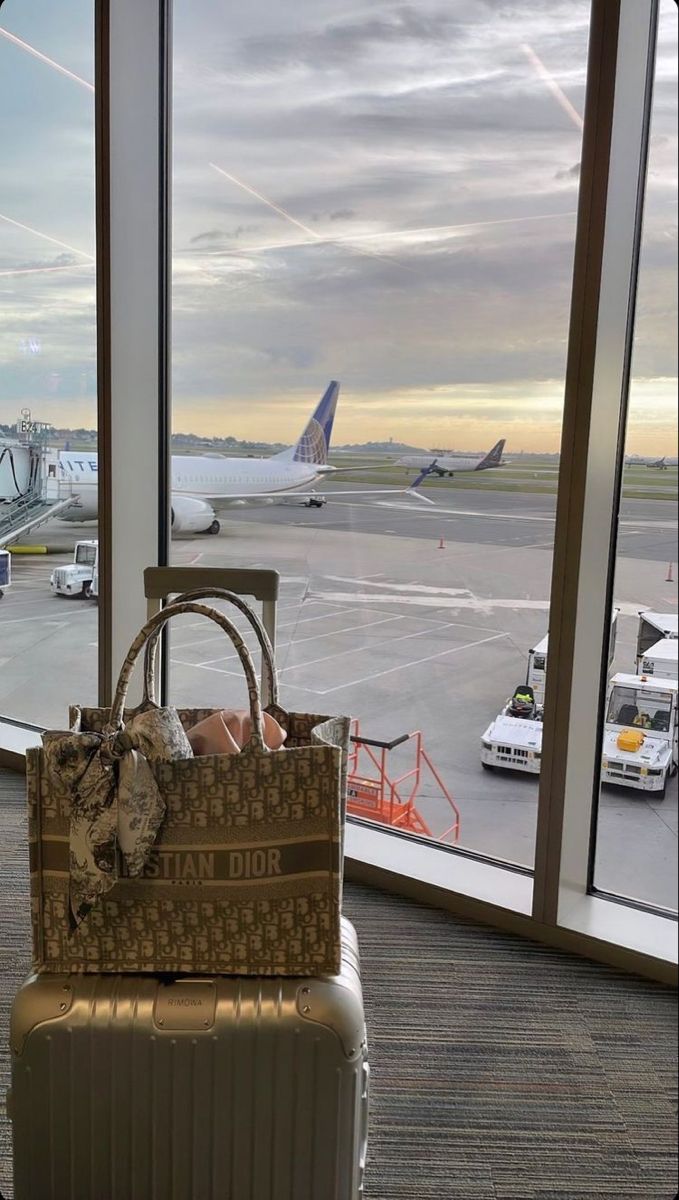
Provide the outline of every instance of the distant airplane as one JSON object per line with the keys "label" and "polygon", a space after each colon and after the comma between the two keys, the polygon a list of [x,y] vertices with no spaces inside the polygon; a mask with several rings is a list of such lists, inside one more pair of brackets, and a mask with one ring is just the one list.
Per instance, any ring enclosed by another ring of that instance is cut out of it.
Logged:
{"label": "distant airplane", "polygon": [[[332,380],[295,445],[269,458],[230,458],[219,454],[201,455],[173,455],[171,461],[171,516],[173,532],[219,534],[220,526],[217,514],[233,507],[273,504],[297,492],[308,507],[320,507],[326,502],[323,496],[303,490],[330,474],[353,471],[358,468],[337,468],[328,464],[328,454],[340,387],[337,381]],[[69,483],[78,501],[60,514],[59,520],[78,523],[97,518],[98,456],[93,452],[60,451],[58,455],[59,483]],[[342,496],[353,495],[381,497],[390,494],[404,494],[404,489],[342,492]],[[425,500],[414,491],[428,472],[422,472],[407,491]]]}
{"label": "distant airplane", "polygon": [[646,466],[651,469],[666,470],[671,466],[677,466],[677,458],[668,458],[664,456],[656,461],[646,463]]}
{"label": "distant airplane", "polygon": [[463,472],[480,471],[506,465],[501,461],[506,439],[503,438],[497,442],[491,450],[484,456],[471,456],[460,454],[448,454],[437,456],[433,454],[427,455],[422,454],[406,455],[399,459],[395,465],[421,470],[427,467],[429,474],[435,474],[441,477],[448,475],[452,478],[456,472]]}

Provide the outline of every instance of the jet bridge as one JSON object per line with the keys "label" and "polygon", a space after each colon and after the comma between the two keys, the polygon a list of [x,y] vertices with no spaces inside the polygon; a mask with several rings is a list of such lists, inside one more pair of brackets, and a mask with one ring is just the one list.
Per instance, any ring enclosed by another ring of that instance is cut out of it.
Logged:
{"label": "jet bridge", "polygon": [[0,547],[12,544],[76,503],[78,499],[71,481],[60,479],[59,452],[47,445],[53,428],[45,423],[31,421],[29,411],[25,409],[17,426],[17,437],[0,439]]}

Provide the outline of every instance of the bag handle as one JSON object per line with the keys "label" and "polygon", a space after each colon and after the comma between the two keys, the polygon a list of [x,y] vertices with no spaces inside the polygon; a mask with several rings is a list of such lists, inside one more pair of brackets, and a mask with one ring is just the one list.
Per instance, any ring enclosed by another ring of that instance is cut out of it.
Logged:
{"label": "bag handle", "polygon": [[183,602],[167,606],[148,620],[132,643],[121,668],[108,723],[104,732],[109,734],[121,730],[124,724],[123,717],[128,688],[137,657],[150,638],[175,616],[190,613],[207,617],[220,626],[230,639],[238,654],[244,671],[248,688],[252,726],[252,735],[249,744],[254,744],[259,749],[265,749],[262,710],[258,684],[252,657],[237,628],[219,610],[194,602]]}
{"label": "bag handle", "polygon": [[[268,688],[268,693],[273,704],[278,704],[278,681],[273,648],[268,634],[258,614],[237,594],[229,590],[216,587],[206,587],[192,590],[181,594],[172,601],[172,605],[209,598],[216,598],[228,601],[241,611],[248,620],[254,631],[262,653]],[[156,703],[157,690],[156,661],[160,633],[158,629],[148,640],[145,651],[144,668],[144,702]]]}

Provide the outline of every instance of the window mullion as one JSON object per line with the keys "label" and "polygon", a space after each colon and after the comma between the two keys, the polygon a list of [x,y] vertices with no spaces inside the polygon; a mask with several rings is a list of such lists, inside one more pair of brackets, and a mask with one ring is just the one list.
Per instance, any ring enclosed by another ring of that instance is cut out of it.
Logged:
{"label": "window mullion", "polygon": [[100,701],[108,704],[118,668],[146,613],[142,571],[149,565],[165,565],[169,559],[168,344],[169,214],[169,48],[170,0],[97,0],[97,168],[99,396],[100,447],[99,478],[100,596]]}
{"label": "window mullion", "polygon": [[539,803],[533,916],[543,922],[556,923],[564,917],[569,900],[579,900],[587,890],[593,800],[598,787],[603,692],[605,687],[622,434],[628,391],[630,358],[657,18],[657,0],[593,0],[581,181],[570,326],[550,614],[550,667],[546,689],[545,724]]}

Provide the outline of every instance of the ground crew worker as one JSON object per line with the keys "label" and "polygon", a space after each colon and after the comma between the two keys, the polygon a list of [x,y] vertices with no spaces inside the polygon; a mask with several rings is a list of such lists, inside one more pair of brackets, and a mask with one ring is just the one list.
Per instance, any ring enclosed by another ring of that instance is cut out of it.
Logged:
{"label": "ground crew worker", "polygon": [[511,709],[513,714],[524,717],[528,717],[534,711],[534,696],[531,689],[527,688],[517,688],[511,702]]}

